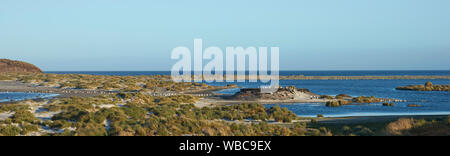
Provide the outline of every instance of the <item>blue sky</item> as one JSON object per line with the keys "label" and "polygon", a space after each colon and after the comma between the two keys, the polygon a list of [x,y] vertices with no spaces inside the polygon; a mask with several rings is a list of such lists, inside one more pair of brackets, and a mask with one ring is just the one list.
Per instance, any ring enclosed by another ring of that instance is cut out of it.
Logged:
{"label": "blue sky", "polygon": [[47,71],[67,71],[132,70],[137,71],[160,70],[169,70],[176,61],[170,59],[171,50],[178,46],[193,47],[193,38],[202,38],[205,46],[217,46],[224,49],[228,46],[280,46],[280,66],[282,70],[428,70],[438,69],[450,70],[450,1],[445,0],[270,0],[245,1],[241,0],[213,1],[209,0],[163,0],[159,1],[137,0],[0,0],[0,58],[5,58],[28,61]]}

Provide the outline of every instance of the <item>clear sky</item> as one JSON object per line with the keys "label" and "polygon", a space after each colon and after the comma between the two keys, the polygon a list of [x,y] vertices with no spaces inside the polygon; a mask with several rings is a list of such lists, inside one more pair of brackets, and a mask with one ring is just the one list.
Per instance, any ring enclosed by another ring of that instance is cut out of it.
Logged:
{"label": "clear sky", "polygon": [[46,71],[119,71],[130,70],[134,71],[169,70],[176,61],[170,59],[171,50],[178,46],[193,47],[193,38],[202,38],[205,46],[217,46],[224,49],[228,46],[280,46],[280,66],[282,70],[415,70],[450,69],[450,0],[263,0],[225,0],[221,1],[211,0],[144,0],[0,0],[0,58],[22,60],[35,64]]}

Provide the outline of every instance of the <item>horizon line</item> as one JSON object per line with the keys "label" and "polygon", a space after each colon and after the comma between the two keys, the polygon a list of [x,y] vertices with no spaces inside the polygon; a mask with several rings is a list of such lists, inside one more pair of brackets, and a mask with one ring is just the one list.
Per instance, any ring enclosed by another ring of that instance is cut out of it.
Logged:
{"label": "horizon line", "polygon": [[[450,71],[450,69],[421,69],[417,70],[411,69],[403,69],[405,70],[397,69],[375,69],[359,70],[361,69],[349,70],[344,69],[342,70],[336,70],[332,69],[330,70],[279,70],[279,72],[294,71]],[[50,71],[43,70],[43,72],[172,72],[169,70],[48,70]],[[191,71],[194,72],[196,71]],[[225,72],[227,71],[222,71]],[[248,72],[250,71],[245,71]]]}

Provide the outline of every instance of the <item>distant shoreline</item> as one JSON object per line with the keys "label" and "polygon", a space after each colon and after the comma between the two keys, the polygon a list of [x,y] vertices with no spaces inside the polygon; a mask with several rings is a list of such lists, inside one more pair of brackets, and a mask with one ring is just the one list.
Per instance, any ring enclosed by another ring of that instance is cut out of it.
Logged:
{"label": "distant shoreline", "polygon": [[[301,76],[299,75],[308,76],[422,76],[450,76],[450,70],[280,70],[279,73],[280,76]],[[54,74],[79,74],[100,75],[126,76],[156,75],[171,75],[171,71],[46,71],[43,73]],[[248,73],[248,71],[245,72]]]}
{"label": "distant shoreline", "polygon": [[[450,70],[280,70],[279,75],[281,80],[345,80],[374,79],[450,79]],[[117,76],[136,76],[155,75],[159,75],[170,76],[172,71],[46,71],[43,73],[50,74],[79,74],[94,75]],[[252,75],[254,74],[249,74],[249,71],[246,71],[246,74]],[[191,75],[195,75],[193,71]],[[236,70],[234,74],[237,74]]]}
{"label": "distant shoreline", "polygon": [[405,118],[424,119],[434,119],[445,118],[449,116],[450,115],[387,115],[385,116],[358,116],[344,117],[340,117],[320,118],[318,122],[322,124],[335,124],[339,125],[342,124],[346,125],[353,124],[360,124],[375,123],[392,122],[397,120],[401,118]]}

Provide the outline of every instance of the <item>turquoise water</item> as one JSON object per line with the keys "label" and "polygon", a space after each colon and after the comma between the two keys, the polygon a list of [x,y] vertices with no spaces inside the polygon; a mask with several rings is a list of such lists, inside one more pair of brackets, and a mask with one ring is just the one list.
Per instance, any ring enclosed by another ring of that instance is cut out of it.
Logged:
{"label": "turquoise water", "polygon": [[47,98],[58,96],[57,94],[51,94],[37,93],[33,93],[15,92],[7,92],[9,93],[4,92],[0,92],[0,102],[7,102],[18,101],[30,99]]}
{"label": "turquoise water", "polygon": [[[279,104],[265,105],[269,107],[276,105],[287,108],[300,116],[315,116],[319,113],[329,117],[360,116],[402,115],[450,115],[450,92],[437,92],[407,91],[399,91],[394,89],[398,86],[417,85],[430,81],[436,84],[450,84],[450,80],[281,80],[280,83],[283,86],[295,86],[298,88],[306,88],[311,90],[311,92],[323,95],[328,95],[347,94],[353,96],[373,96],[381,98],[392,98],[396,99],[407,100],[407,102],[396,102],[394,107],[384,107],[381,103],[357,105],[351,105],[331,108],[322,103],[307,103],[285,104]],[[394,75],[450,75],[450,71],[281,71],[279,75],[296,75],[319,76],[328,76],[332,75],[347,76],[356,76],[369,75],[373,76]],[[52,72],[55,73],[71,73],[84,74],[107,75],[142,75],[171,74],[167,71],[157,72]],[[257,83],[208,83],[211,85],[219,85],[236,84],[241,87],[248,88],[258,87],[263,84]],[[220,93],[232,94],[240,90],[238,89],[223,90]],[[422,107],[407,107],[408,104],[418,104]]]}

